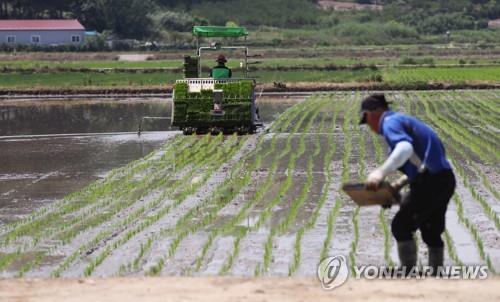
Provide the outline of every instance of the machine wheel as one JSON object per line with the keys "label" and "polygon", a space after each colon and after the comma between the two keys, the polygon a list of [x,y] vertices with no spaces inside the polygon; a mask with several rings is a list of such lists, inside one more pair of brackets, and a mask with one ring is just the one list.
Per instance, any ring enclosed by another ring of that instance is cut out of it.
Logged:
{"label": "machine wheel", "polygon": [[221,133],[222,131],[222,129],[218,127],[213,127],[209,129],[211,130],[210,131],[211,135],[217,135]]}
{"label": "machine wheel", "polygon": [[206,129],[202,128],[196,128],[195,132],[196,132],[197,135],[202,135],[208,133],[208,129],[204,128]]}
{"label": "machine wheel", "polygon": [[195,131],[196,130],[191,127],[186,127],[184,128],[183,129],[183,134],[186,135],[192,135]]}
{"label": "machine wheel", "polygon": [[237,132],[238,135],[245,135],[249,133],[249,131],[248,127],[242,126],[240,127],[238,127]]}

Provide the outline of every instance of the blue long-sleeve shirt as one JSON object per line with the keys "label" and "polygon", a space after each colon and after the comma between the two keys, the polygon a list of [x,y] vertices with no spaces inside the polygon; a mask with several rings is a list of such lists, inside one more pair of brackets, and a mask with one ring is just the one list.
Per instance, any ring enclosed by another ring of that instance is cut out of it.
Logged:
{"label": "blue long-sleeve shirt", "polygon": [[[390,111],[386,111],[382,116],[380,122],[380,134],[383,135],[389,146],[391,152],[395,148],[396,144],[402,141],[406,141],[412,144],[415,154],[430,173],[435,173],[447,170],[451,170],[451,166],[446,157],[445,148],[435,132],[427,125],[421,121],[413,117],[400,113]],[[411,180],[417,175],[419,168],[413,164],[409,159],[400,169]]]}

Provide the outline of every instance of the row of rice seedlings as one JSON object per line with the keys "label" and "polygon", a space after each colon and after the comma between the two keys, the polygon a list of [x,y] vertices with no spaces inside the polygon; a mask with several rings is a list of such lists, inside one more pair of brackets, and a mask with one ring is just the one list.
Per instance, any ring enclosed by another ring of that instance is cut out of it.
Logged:
{"label": "row of rice seedlings", "polygon": [[[150,275],[158,275],[162,270],[166,260],[174,255],[180,243],[190,234],[194,233],[203,227],[207,226],[217,218],[217,212],[220,210],[235,198],[242,188],[242,184],[249,181],[251,174],[246,172],[243,176],[239,176],[236,178],[231,178],[222,185],[217,187],[214,193],[203,201],[199,207],[192,209],[177,221],[174,232],[168,232],[168,230],[161,230],[160,236],[164,236],[171,233],[176,234],[168,249],[167,254],[154,265],[146,273]],[[189,223],[194,217],[198,218],[203,217],[199,223],[192,225]],[[244,173],[243,170],[245,166],[241,161],[236,169]],[[254,163],[261,165],[261,158],[259,155]]]}
{"label": "row of rice seedlings", "polygon": [[[138,171],[147,167],[146,163],[158,152],[168,152],[179,146],[181,142],[186,142],[188,141],[180,140],[178,136],[160,149],[160,150],[152,152],[143,158],[132,162],[123,167],[112,170],[107,174],[105,178],[96,181],[90,184],[82,190],[68,194],[63,198],[54,202],[50,205],[41,208],[31,214],[27,217],[16,222],[3,227],[8,230],[30,223],[45,216],[50,213],[55,212],[60,215],[72,212],[83,206],[88,204],[88,196],[104,190],[104,188],[114,187],[114,185],[120,183],[124,176],[128,175],[130,171]],[[83,198],[87,202],[81,202]]]}
{"label": "row of rice seedlings", "polygon": [[[242,177],[238,176],[234,176],[216,188],[212,194],[203,200],[201,204],[196,207],[191,209],[182,217],[178,220],[174,228],[170,229],[161,229],[158,233],[148,237],[147,243],[141,247],[138,255],[133,261],[128,263],[125,267],[125,271],[130,271],[134,269],[137,269],[143,256],[148,252],[151,247],[153,242],[164,236],[174,234],[178,235],[176,239],[171,245],[168,253],[169,255],[175,251],[182,240],[194,230],[187,222],[194,217],[198,218],[205,215],[205,220],[207,216],[213,216],[212,212],[217,210],[222,206],[228,203],[238,191],[234,186],[242,182]],[[164,259],[161,259],[159,263],[152,267],[148,273],[154,275],[160,273],[164,263]],[[240,161],[237,164],[235,168],[242,173],[245,167],[244,163]],[[256,160],[260,162],[260,157]]]}
{"label": "row of rice seedlings", "polygon": [[[479,202],[487,216],[494,222],[497,229],[500,229],[500,220],[496,212],[486,200],[475,190],[473,185],[470,184],[469,179],[465,171],[462,167],[462,165],[458,164],[452,156],[450,158],[454,165],[455,169],[461,177],[463,181],[464,186],[468,189],[475,200]],[[432,119],[441,127],[441,122],[435,118],[432,114],[428,117]],[[465,155],[466,153],[463,154],[466,162],[472,162],[469,156]],[[424,106],[427,106],[427,101],[423,101]]]}
{"label": "row of rice seedlings", "polygon": [[[442,104],[445,108],[445,112],[449,113],[449,116],[458,121],[462,125],[467,128],[471,128],[471,125],[474,125],[474,134],[478,135],[485,139],[494,146],[499,144],[495,131],[491,127],[498,123],[497,119],[489,113],[482,110],[474,104],[472,100],[464,99],[456,94],[446,94],[442,96]],[[477,95],[473,96],[477,98]]]}
{"label": "row of rice seedlings", "polygon": [[[235,192],[239,192],[242,188],[250,183],[252,171],[257,170],[260,168],[263,158],[273,153],[276,145],[275,142],[278,136],[274,135],[270,144],[270,149],[263,153],[264,144],[263,135],[261,135],[258,140],[255,149],[242,158],[232,169],[228,178],[224,184],[220,186],[219,191],[223,192],[225,187],[231,187]],[[153,241],[157,240],[160,236],[156,235],[148,238],[146,244],[141,245],[141,249],[137,257],[135,257],[133,261],[123,266],[123,272],[137,269],[142,259],[152,246]],[[293,119],[303,110],[302,106],[296,105],[290,109],[289,109],[278,118],[275,123],[286,125],[290,124]],[[219,232],[220,229],[214,229],[209,235],[207,241],[204,246],[202,252],[202,256],[198,257],[196,264],[197,271],[201,265],[201,261],[211,245],[213,240]],[[244,163],[253,156],[257,156],[251,166],[248,166]],[[206,201],[203,204],[210,204],[217,196],[217,192]],[[251,203],[246,203],[245,207],[249,205]],[[196,209],[198,211],[203,207],[200,207]],[[166,231],[162,231],[161,234],[166,233]],[[273,128],[277,124],[273,124]],[[190,216],[190,212],[186,215]],[[159,273],[158,269],[155,270]]]}
{"label": "row of rice seedlings", "polygon": [[[477,101],[483,101],[483,98],[479,98],[476,93],[469,92],[469,95],[477,100],[473,104],[469,101],[463,101],[458,103],[465,106],[464,111],[474,113],[469,115],[470,117],[474,115],[479,115],[478,121],[479,120],[484,122],[484,127],[488,128],[494,127],[494,129],[500,129],[499,119],[489,111],[485,111],[485,108],[480,106]],[[486,189],[492,193],[496,199],[500,199],[500,194],[498,190],[494,188],[486,175],[475,163],[471,163],[467,166],[470,168],[481,178],[482,182]],[[494,133],[492,133],[492,137],[496,137]],[[485,93],[482,93],[484,98]],[[491,130],[492,132],[495,130]]]}
{"label": "row of rice seedlings", "polygon": [[[220,207],[229,202],[236,196],[239,191],[233,188],[234,184],[229,181],[228,183],[224,185],[217,188],[213,198],[208,198],[208,201],[212,201],[216,200],[217,207],[208,209],[207,211],[209,214],[195,227],[199,228],[205,224],[216,218],[216,214]],[[192,229],[185,229],[173,240],[169,248],[168,255],[167,253],[166,257],[171,257],[175,252],[177,248],[181,241],[193,231]],[[155,265],[153,265],[147,273],[151,275],[155,275],[160,273],[163,267],[165,261],[162,257]],[[299,121],[296,127],[299,127],[305,117],[304,115]],[[193,211],[191,211],[184,215],[188,217],[193,215]],[[291,148],[284,148],[283,153],[288,153]],[[250,181],[250,175],[246,175],[248,176],[244,177],[245,181]],[[221,201],[219,195],[223,195],[224,198]],[[176,226],[176,228],[180,228],[179,223]],[[196,209],[197,214],[201,209]],[[228,190],[233,194],[227,194]],[[212,203],[207,201],[203,204],[209,203],[208,204]],[[185,221],[188,219],[182,219],[180,221]],[[280,155],[276,160],[278,163],[278,158],[280,158]],[[233,177],[229,178],[233,180]],[[277,162],[276,167],[277,169]]]}
{"label": "row of rice seedlings", "polygon": [[[471,119],[476,116],[473,123],[468,120],[467,124],[472,124],[475,122],[483,123],[484,128],[489,128],[499,121],[489,112],[485,112],[479,108],[481,106],[477,106],[477,102],[472,103],[471,101],[467,100],[463,100],[455,103],[462,107],[463,112],[470,112],[467,118]],[[485,173],[480,169],[479,169],[475,163],[471,162],[468,165],[482,181],[487,190],[491,192],[496,199],[500,199],[500,193],[492,185]],[[477,93],[469,93],[471,97],[476,98],[474,99],[479,100]],[[495,132],[490,135],[496,138]],[[456,104],[454,103],[449,105]]]}
{"label": "row of rice seedlings", "polygon": [[489,271],[496,274],[495,270],[493,266],[489,255],[485,252],[484,248],[484,244],[480,234],[475,224],[470,221],[465,215],[462,202],[459,196],[455,194],[452,198],[456,205],[457,209],[457,213],[459,217],[459,221],[468,229],[474,239],[474,240],[479,251],[480,257],[485,262],[488,267]]}
{"label": "row of rice seedlings", "polygon": [[[456,193],[452,198],[455,203],[457,207],[457,213],[459,217],[459,221],[467,228],[472,235],[479,251],[481,259],[486,262],[490,271],[495,272],[490,260],[489,256],[485,253],[482,239],[475,225],[465,216],[462,202]],[[426,101],[422,101],[421,103],[423,106],[426,113],[427,113],[426,118],[434,122],[439,130],[443,129],[440,126],[439,122],[431,111],[430,111]]]}
{"label": "row of rice seedlings", "polygon": [[[344,109],[345,102],[336,102],[333,107],[331,125],[329,126],[327,143],[328,151],[324,153],[323,164],[326,175],[324,184],[317,205],[308,221],[298,230],[295,238],[293,262],[289,265],[289,276],[293,276],[299,267],[301,259],[301,245],[302,239],[305,233],[306,232],[314,227],[321,211],[326,201],[328,194],[330,185],[332,184],[333,178],[331,168],[333,164],[333,159],[337,146],[334,139],[335,138],[336,122],[339,111]],[[326,133],[326,130],[322,131]]]}
{"label": "row of rice seedlings", "polygon": [[450,258],[454,263],[455,265],[462,266],[464,265],[462,261],[459,258],[456,252],[456,249],[451,236],[448,231],[449,230],[445,230],[444,234],[444,238],[446,243],[448,254]]}
{"label": "row of rice seedlings", "polygon": [[[357,122],[352,123],[354,132],[358,138],[359,154],[358,163],[358,179],[365,179],[365,173],[366,167],[365,163],[366,157],[366,145],[365,141],[364,132],[363,134]],[[360,207],[356,205],[353,215],[352,220],[353,224],[354,238],[351,244],[351,248],[349,254],[350,263],[351,270],[354,275],[355,272],[354,267],[356,264],[356,257],[357,249],[359,241],[359,219]]]}
{"label": "row of rice seedlings", "polygon": [[[54,222],[54,219],[73,212],[98,200],[98,197],[108,194],[115,186],[119,186],[129,176],[136,172],[140,171],[148,165],[145,165],[155,153],[153,152],[148,155],[146,160],[138,160],[133,162],[125,167],[119,168],[110,172],[104,180],[99,180],[91,184],[80,191],[70,194],[48,206],[44,207],[32,214],[28,217],[5,227],[6,231],[0,238],[1,244],[6,244],[16,238],[30,233],[30,230],[41,230],[46,228],[50,224]],[[167,145],[168,147],[164,149],[167,154],[176,147],[180,145],[181,140],[175,139],[172,143]]]}
{"label": "row of rice seedlings", "polygon": [[[484,172],[477,166],[477,164],[470,159],[470,153],[463,149],[463,148],[459,143],[454,140],[447,139],[446,142],[449,145],[453,147],[453,151],[461,156],[462,160],[465,160],[467,164],[467,167],[474,171],[476,175],[478,175],[481,179],[483,184],[486,188],[489,191],[496,197],[494,198],[500,199],[500,195],[498,191],[494,188]],[[424,113],[419,116],[425,116],[425,113]],[[465,101],[461,103],[469,103]],[[461,166],[456,166],[459,167]]]}
{"label": "row of rice seedlings", "polygon": [[169,180],[169,176],[175,172],[173,169],[167,169],[161,168],[167,166],[171,167],[182,168],[191,164],[189,157],[189,151],[192,150],[194,156],[205,157],[205,147],[210,146],[209,151],[216,148],[221,139],[209,139],[207,135],[203,140],[207,141],[198,147],[186,149],[172,158],[165,160],[163,165],[157,169],[158,173],[153,173],[147,177],[143,177],[138,181],[130,181],[126,183],[122,194],[107,196],[104,199],[110,202],[101,205],[101,208],[94,208],[89,211],[74,217],[67,223],[57,230],[56,238],[66,244],[79,233],[85,230],[98,225],[111,218],[122,210],[127,208],[149,195],[153,190],[163,187]]}
{"label": "row of rice seedlings", "polygon": [[[51,234],[40,232],[56,232],[50,228],[54,228],[59,229],[63,227],[67,227],[71,225],[71,219],[64,221],[64,216],[82,207],[79,205],[75,206],[68,204],[60,211],[54,211],[38,219],[32,220],[31,222],[19,225],[14,228],[2,238],[1,242],[5,245],[13,241],[22,236],[30,236],[35,240],[41,237],[46,238]],[[94,193],[86,194],[87,198],[86,199],[81,196],[81,200],[77,202],[74,199],[74,203],[83,204],[88,203],[88,205],[96,204],[94,203],[107,194],[116,191],[112,186],[114,182],[111,182],[96,189],[89,189],[93,192]],[[128,185],[129,178],[119,178],[120,181],[118,185],[122,193],[125,192],[124,187]],[[88,209],[94,213],[98,210],[101,211],[105,208],[101,201],[94,206]],[[107,199],[108,202],[114,201],[119,198],[115,198],[113,199]],[[82,191],[89,191],[85,187]],[[95,188],[93,183],[90,187]]]}
{"label": "row of rice seedlings", "polygon": [[14,253],[2,254],[0,258],[0,271],[4,271],[5,269],[6,268],[20,256],[21,252],[21,250],[19,249]]}
{"label": "row of rice seedlings", "polygon": [[113,226],[104,229],[91,240],[81,246],[69,256],[52,272],[52,276],[57,277],[65,270],[81,255],[87,251],[95,249],[95,247],[99,245],[101,241],[110,236],[117,230],[125,230],[138,218],[150,210],[155,208],[180,187],[185,185],[186,183],[199,168],[204,165],[207,160],[214,160],[214,158],[208,156],[220,142],[222,135],[212,140],[213,142],[205,147],[205,151],[198,154],[191,158],[187,157],[183,160],[194,163],[186,175],[169,186],[156,198],[144,206],[127,215],[125,218],[117,222]]}
{"label": "row of rice seedlings", "polygon": [[[485,95],[489,98],[476,98],[477,102],[475,102],[476,105],[481,106],[483,110],[487,112],[491,112],[493,116],[497,116],[500,114],[499,103],[500,98],[498,94],[498,90],[489,90],[483,93],[483,95]],[[471,95],[474,93],[470,93]],[[498,123],[498,119],[496,122]]]}
{"label": "row of rice seedlings", "polygon": [[464,149],[468,149],[474,152],[480,159],[486,163],[490,163],[498,161],[499,156],[496,152],[496,150],[492,150],[484,145],[483,149],[483,144],[480,139],[473,135],[471,136],[466,129],[464,129],[455,123],[453,123],[447,119],[442,117],[435,114],[436,110],[434,102],[438,101],[430,101],[427,96],[420,94],[420,99],[426,106],[430,107],[430,110],[432,113],[433,120],[439,123],[439,128],[443,130],[450,137],[461,144]]}
{"label": "row of rice seedlings", "polygon": [[[284,182],[281,186],[277,195],[274,199],[269,202],[261,213],[254,229],[258,229],[272,214],[272,209],[282,201],[282,197],[286,196],[293,183],[293,175],[298,159],[306,152],[305,141],[305,136],[310,130],[314,121],[319,113],[322,106],[318,106],[313,112],[312,117],[311,117],[301,133],[297,150],[290,155],[287,168],[288,173]],[[262,265],[259,265],[260,269],[259,276],[262,272],[266,272],[269,268],[269,265],[271,261],[272,248],[273,248],[272,240],[275,234],[286,229],[291,220],[287,216],[277,228],[271,228],[266,242],[264,245],[264,257]],[[307,197],[307,193],[312,182],[308,175],[307,179],[303,186],[302,190],[298,197],[299,203],[303,203]],[[308,170],[312,168],[313,163],[308,161]]]}
{"label": "row of rice seedlings", "polygon": [[[39,241],[36,239],[41,237],[38,236],[40,235],[35,234],[34,237],[31,248],[37,247],[36,246]],[[50,238],[51,232],[49,232],[49,231],[53,231],[53,229],[48,229],[50,230],[45,232],[44,232],[45,236],[44,239]],[[28,249],[27,248],[27,244],[22,245],[24,246],[19,247],[19,249],[24,250]],[[101,219],[98,224],[105,222],[107,220],[100,217]],[[57,245],[51,246],[51,250],[57,249]],[[122,208],[123,208],[129,204],[122,203]],[[130,219],[136,216],[128,216],[127,218],[131,221]],[[64,240],[63,242],[57,241],[58,245],[64,243]],[[77,231],[71,235],[75,236],[77,235]],[[62,224],[61,228],[62,230],[65,226],[66,225]],[[18,256],[17,254],[18,257],[23,257],[22,256],[21,252]],[[41,230],[44,231],[45,231],[46,230]],[[113,216],[108,216],[111,217]]]}
{"label": "row of rice seedlings", "polygon": [[[156,205],[153,201],[147,206],[143,206],[134,212],[128,215],[120,222],[115,223],[115,226],[119,226],[119,229],[122,229],[134,222],[135,219],[139,218],[142,214],[150,209],[154,208],[161,200],[156,199]],[[115,230],[105,230],[100,232],[94,240],[87,244],[88,248],[86,250],[92,249],[91,244],[95,245],[99,243],[99,239],[100,241]],[[78,254],[82,249],[77,250],[79,251],[73,253],[65,262],[69,265],[75,259]],[[52,250],[56,248],[58,246],[53,246]],[[56,272],[55,275],[56,276],[61,272]],[[34,268],[37,266],[31,266]]]}
{"label": "row of rice seedlings", "polygon": [[[341,179],[341,183],[345,183],[349,181],[350,177],[350,173],[349,168],[350,167],[349,160],[352,153],[353,146],[352,145],[352,132],[349,127],[351,126],[352,122],[353,115],[357,108],[351,104],[347,101],[342,101],[347,103],[345,105],[349,105],[348,110],[344,112],[344,118],[342,126],[342,131],[344,139],[344,146],[343,153],[341,161],[342,166]],[[334,224],[340,210],[344,203],[343,198],[340,196],[336,199],[334,208],[331,211],[328,216],[327,223],[327,235],[323,243],[323,246],[320,253],[320,261],[328,256],[330,246],[333,235],[334,229]]]}
{"label": "row of rice seedlings", "polygon": [[[273,239],[276,234],[285,232],[289,226],[295,219],[299,210],[306,200],[310,191],[313,181],[313,174],[314,160],[319,154],[321,150],[320,145],[320,136],[317,135],[314,146],[315,146],[314,151],[308,156],[307,163],[307,176],[299,196],[292,201],[290,209],[288,213],[284,219],[280,221],[279,225],[275,228],[271,229],[264,247],[264,260],[261,267],[262,271],[267,271],[269,267],[272,257]],[[305,138],[303,135],[299,141],[298,152],[298,158],[306,151]],[[320,123],[319,129],[323,130],[324,123],[326,115],[324,113]],[[293,171],[289,169],[289,176],[293,178]],[[309,121],[312,122],[313,118]]]}
{"label": "row of rice seedlings", "polygon": [[[322,102],[318,101],[318,99],[311,99],[305,102],[308,104],[315,101],[316,105],[311,107],[308,112],[304,112],[300,121],[292,129],[288,136],[286,148],[287,152],[279,155],[273,163],[273,167],[269,174],[264,186],[255,194],[251,203],[252,205],[263,198],[264,194],[268,191],[273,181],[280,160],[286,156],[290,150],[293,136],[297,132],[305,117],[310,113],[311,115],[307,124],[305,125],[303,130],[299,139],[299,149],[294,152],[290,155],[287,170],[288,171],[287,177],[280,187],[278,195],[271,202],[267,203],[257,222],[252,228],[253,229],[258,229],[271,213],[271,209],[280,201],[280,196],[284,196],[290,187],[294,168],[298,157],[305,152],[305,145],[303,145],[305,133],[311,128],[312,124],[319,112]],[[219,273],[222,274],[226,274],[232,267],[234,260],[239,253],[239,244],[243,238],[247,235],[250,229],[245,228],[240,230],[234,241],[233,252],[229,257],[222,267]],[[235,224],[241,220],[249,207],[244,212],[240,211],[229,227],[233,228]],[[257,274],[261,272],[261,270],[256,270]]]}
{"label": "row of rice seedlings", "polygon": [[454,168],[458,173],[461,177],[464,185],[468,189],[472,196],[481,206],[486,215],[493,221],[497,229],[500,229],[500,220],[497,213],[485,199],[482,195],[478,193],[474,187],[469,181],[465,171],[461,168],[460,164],[456,162],[456,160],[452,157],[450,157],[451,162],[452,161]]}
{"label": "row of rice seedlings", "polygon": [[[274,158],[267,178],[263,185],[257,191],[250,202],[251,206],[262,200],[262,199],[273,183],[273,179],[277,170],[279,162],[291,151],[291,144],[294,134],[298,132],[306,117],[309,116],[309,120],[310,122],[305,125],[301,135],[302,136],[309,130],[315,117],[318,115],[321,104],[316,98],[305,102],[309,105],[313,102],[313,105],[306,109],[307,111],[302,113],[302,116],[292,129],[288,135],[286,146],[278,156]],[[219,273],[222,275],[230,271],[235,260],[239,254],[239,245],[242,239],[252,230],[258,229],[271,214],[271,210],[280,200],[280,195],[286,194],[285,188],[290,186],[291,179],[290,178],[292,174],[290,173],[281,185],[279,189],[278,197],[267,203],[265,207],[262,211],[255,225],[251,228],[240,228],[236,236],[233,246],[233,250],[231,254],[224,263]],[[288,171],[293,171],[294,166],[297,159],[297,152],[291,152],[289,162],[287,167]],[[233,229],[236,224],[236,220],[233,220],[225,229]],[[246,212],[239,212],[238,219],[242,218]],[[256,270],[256,272],[260,274],[261,270]]]}
{"label": "row of rice seedlings", "polygon": [[[430,103],[438,110],[434,112],[439,112],[444,116],[448,117],[447,121],[459,132],[462,134],[462,139],[466,141],[469,145],[472,142],[486,150],[488,150],[498,160],[500,157],[497,153],[498,149],[498,141],[494,135],[483,134],[479,136],[476,132],[471,131],[473,123],[463,118],[464,113],[460,113],[453,109],[458,106],[452,104],[448,104],[441,93],[436,99]],[[493,135],[496,139],[491,140],[488,138]],[[460,104],[460,101],[456,102]],[[476,130],[481,128],[475,128]]]}
{"label": "row of rice seedlings", "polygon": [[[379,213],[379,219],[384,235],[384,258],[387,264],[392,267],[394,263],[390,255],[391,248],[392,244],[392,234],[387,221],[386,211],[387,210],[381,207]],[[379,165],[383,163],[384,159],[382,145],[378,136],[370,130],[371,140],[372,140],[375,154],[376,162]]]}
{"label": "row of rice seedlings", "polygon": [[304,102],[297,104],[288,109],[280,115],[276,121],[274,121],[270,129],[271,132],[282,132],[288,128],[292,122],[297,116],[299,113],[303,112],[304,108],[305,108],[303,104]]}
{"label": "row of rice seedlings", "polygon": [[109,255],[114,250],[128,242],[131,238],[156,222],[174,207],[180,205],[187,197],[193,193],[207,181],[210,175],[224,163],[229,156],[229,158],[233,156],[236,151],[240,149],[242,145],[246,140],[242,139],[238,141],[237,135],[235,134],[226,143],[223,147],[218,149],[215,157],[217,160],[212,163],[207,163],[209,167],[204,171],[202,179],[198,183],[187,186],[182,190],[173,196],[174,202],[160,210],[154,215],[146,217],[135,227],[129,230],[118,240],[109,245],[93,260],[89,263],[84,272],[86,276],[90,276],[96,267],[100,265]]}
{"label": "row of rice seedlings", "polygon": [[25,274],[33,268],[38,267],[41,263],[45,256],[45,253],[41,252],[35,252],[35,254],[32,261],[29,261],[22,265],[18,272],[17,277],[20,278],[24,277]]}
{"label": "row of rice seedlings", "polygon": [[[164,169],[169,161],[175,161],[175,158],[166,158],[165,161],[158,163],[159,167],[156,169],[160,173],[150,173],[153,174],[143,178],[139,181],[132,180],[124,181],[124,186],[119,186],[123,193],[118,195],[110,192],[110,196],[105,196],[102,202],[99,202],[94,206],[83,212],[78,215],[74,215],[71,219],[62,221],[59,226],[52,228],[46,228],[37,234],[32,235],[34,244],[41,238],[47,238],[51,237],[58,241],[62,244],[70,242],[71,239],[79,233],[85,230],[98,225],[112,217],[117,213],[133,205],[136,201],[141,199],[148,194],[148,190],[163,186],[168,179],[168,173],[174,173],[169,169]],[[208,139],[203,139],[206,143],[200,144],[200,147],[195,149],[203,148],[208,143]],[[184,165],[190,163],[184,159]],[[168,166],[173,167],[172,162]],[[150,164],[157,164],[155,161]],[[189,149],[183,151],[188,152]]]}

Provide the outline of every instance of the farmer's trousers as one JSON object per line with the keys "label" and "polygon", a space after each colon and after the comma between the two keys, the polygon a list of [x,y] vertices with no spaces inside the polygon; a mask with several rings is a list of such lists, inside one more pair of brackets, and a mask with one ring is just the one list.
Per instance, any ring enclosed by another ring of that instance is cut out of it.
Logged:
{"label": "farmer's trousers", "polygon": [[440,248],[444,246],[441,236],[445,229],[445,215],[448,203],[454,192],[456,185],[455,177],[451,169],[436,173],[424,172],[417,175],[415,179],[410,184],[410,192],[402,201],[399,212],[395,216],[391,225],[393,235],[398,242],[412,240],[414,232],[419,228],[423,240],[429,247]]}

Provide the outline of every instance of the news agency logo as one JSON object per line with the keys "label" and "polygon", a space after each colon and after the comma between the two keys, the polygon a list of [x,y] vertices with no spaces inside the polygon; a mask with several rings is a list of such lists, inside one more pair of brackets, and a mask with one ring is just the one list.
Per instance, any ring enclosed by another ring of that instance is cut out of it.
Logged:
{"label": "news agency logo", "polygon": [[[371,280],[379,279],[380,280],[392,280],[399,279],[403,280],[414,279],[424,279],[428,278],[450,280],[483,280],[488,278],[488,266],[446,266],[440,267],[435,271],[433,267],[426,266],[416,267],[393,267],[366,265],[364,266],[353,266],[353,271],[354,279],[358,280],[362,279]],[[344,284],[349,277],[349,266],[345,256],[340,255],[338,256],[331,256],[322,260],[318,266],[317,275],[320,282],[325,290],[332,290]]]}
{"label": "news agency logo", "polygon": [[341,255],[324,258],[318,266],[317,274],[323,288],[327,290],[331,290],[340,286],[344,284],[347,280],[349,276],[349,270],[346,258]]}

